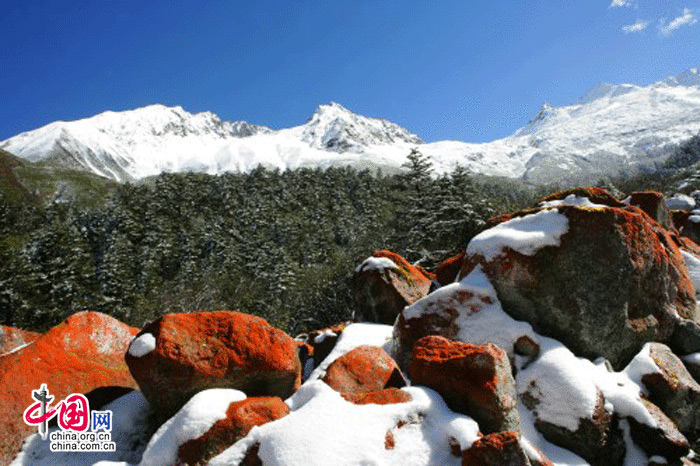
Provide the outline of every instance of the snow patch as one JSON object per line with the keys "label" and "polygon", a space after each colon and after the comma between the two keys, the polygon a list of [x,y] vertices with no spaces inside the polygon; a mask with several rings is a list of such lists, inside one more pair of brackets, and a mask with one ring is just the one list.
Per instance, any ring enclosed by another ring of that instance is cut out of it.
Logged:
{"label": "snow patch", "polygon": [[[595,207],[608,207],[604,205],[591,202],[589,198],[575,195],[576,194],[571,194],[560,200],[546,201],[540,203],[540,207],[547,208],[562,206],[572,206]],[[626,199],[627,202],[621,201],[629,204],[629,198]]]}
{"label": "snow patch", "polygon": [[692,210],[697,205],[694,199],[687,195],[678,193],[673,196],[666,199],[666,204],[670,210]]}
{"label": "snow patch", "polygon": [[156,348],[156,340],[154,335],[150,333],[144,333],[133,340],[130,345],[128,350],[128,354],[134,357],[140,358],[144,356],[152,351]]}
{"label": "snow patch", "polygon": [[697,353],[692,353],[681,357],[681,360],[684,362],[696,365],[700,365],[700,352],[695,352]]}
{"label": "snow patch", "polygon": [[696,256],[681,249],[681,253],[687,270],[692,281],[697,294],[700,294],[700,260]]}
{"label": "snow patch", "polygon": [[323,332],[314,337],[314,343],[316,344],[320,344],[324,342],[326,338],[331,337],[337,337],[337,333],[329,329],[325,329]]}
{"label": "snow patch", "polygon": [[356,269],[355,272],[358,273],[370,271],[374,271],[383,272],[386,270],[398,270],[398,266],[390,259],[385,257],[369,257],[362,262]]}
{"label": "snow patch", "polygon": [[[450,440],[457,441],[462,449],[469,448],[478,437],[478,425],[472,419],[449,410],[440,396],[432,390],[417,387],[403,388],[414,398],[408,403],[355,405],[344,400],[339,394],[319,380],[306,384],[288,401],[293,410],[289,415],[276,421],[254,428],[247,436],[210,461],[209,466],[226,466],[238,463],[253,444],[260,443],[258,454],[265,466],[301,465],[318,466],[331,464],[340,466],[400,464],[404,466],[442,465],[456,466],[462,461],[450,453]],[[384,445],[387,432],[391,432],[395,442],[394,448],[387,450]],[[400,421],[406,423],[401,427],[397,426]]]}
{"label": "snow patch", "polygon": [[560,237],[568,231],[568,219],[554,208],[510,220],[497,225],[481,233],[473,238],[467,247],[467,255],[482,255],[488,262],[502,254],[506,247],[524,255],[530,256],[534,254],[540,249],[547,246],[560,246]]}

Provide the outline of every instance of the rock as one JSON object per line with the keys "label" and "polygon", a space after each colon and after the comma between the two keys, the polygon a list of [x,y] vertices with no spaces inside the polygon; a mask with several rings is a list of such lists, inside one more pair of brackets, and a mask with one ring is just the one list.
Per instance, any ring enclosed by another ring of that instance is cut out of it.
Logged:
{"label": "rock", "polygon": [[677,321],[670,342],[670,344],[678,354],[684,355],[700,351],[700,324],[694,321],[681,319]]}
{"label": "rock", "polygon": [[473,445],[462,453],[462,466],[552,466],[552,463],[540,452],[531,447],[525,448],[519,434],[514,431],[505,431],[487,435],[475,441]]}
{"label": "rock", "polygon": [[680,223],[679,230],[681,235],[688,238],[696,243],[700,243],[700,210],[694,210],[686,217],[684,222]]}
{"label": "rock", "polygon": [[673,210],[684,211],[689,211],[695,209],[696,203],[692,197],[681,193],[677,193],[670,197],[666,201],[669,208]]}
{"label": "rock", "polygon": [[663,227],[667,229],[673,229],[673,224],[668,206],[666,204],[663,194],[657,191],[640,191],[638,192],[631,192],[629,199],[629,204],[638,207]]}
{"label": "rock", "polygon": [[693,379],[681,361],[667,346],[657,343],[649,343],[649,354],[659,372],[644,374],[641,379],[649,394],[649,399],[663,411],[676,425],[681,432],[692,442],[697,441],[700,436],[700,384]]}
{"label": "rock", "polygon": [[262,425],[286,416],[290,411],[288,407],[279,397],[261,397],[259,398],[248,398],[244,400],[231,403],[226,412],[226,418],[216,422],[206,433],[196,439],[189,440],[178,447],[178,464],[192,466],[205,464],[211,459],[248,434],[253,427]]}
{"label": "rock", "polygon": [[343,331],[350,322],[345,322],[334,326],[310,332],[306,335],[306,343],[313,347],[313,355],[314,367],[316,367],[330,354],[341,335]]}
{"label": "rock", "polygon": [[76,313],[38,338],[34,343],[0,358],[0,384],[3,394],[3,402],[0,406],[0,430],[3,434],[0,443],[0,464],[7,464],[18,452],[25,437],[37,432],[37,428],[28,426],[22,422],[23,411],[33,403],[32,392],[45,383],[50,395],[55,396],[53,406],[72,393],[87,393],[99,387],[118,385],[128,387],[136,386],[122,357],[132,337],[138,330],[101,313],[87,311]]}
{"label": "rock", "polygon": [[404,307],[413,303],[428,294],[433,276],[421,268],[416,267],[407,262],[404,258],[390,251],[381,250],[376,251],[357,268],[353,277],[353,285],[357,306],[355,315],[358,319],[371,322],[393,325],[396,317]]}
{"label": "rock", "polygon": [[322,380],[332,388],[342,393],[353,393],[377,391],[392,387],[399,388],[405,386],[404,378],[398,366],[388,353],[379,347],[362,345],[344,354],[330,364],[326,370],[326,373]]}
{"label": "rock", "polygon": [[301,365],[297,352],[297,343],[284,332],[272,327],[261,318],[234,311],[218,311],[172,314],[167,314],[155,321],[146,325],[131,345],[125,358],[130,370],[142,391],[162,419],[167,419],[199,391],[211,388],[228,388],[237,389],[249,396],[276,396],[286,399],[299,388],[301,377]]}
{"label": "rock", "polygon": [[469,244],[460,279],[479,266],[490,280],[505,311],[515,318],[529,322],[538,333],[560,340],[577,354],[592,359],[604,356],[617,369],[621,368],[649,341],[669,342],[678,318],[697,320],[693,286],[678,248],[667,231],[636,207],[596,207],[572,205],[562,205],[554,208],[543,208],[523,216],[513,215],[510,220],[476,236]]}
{"label": "rock", "polygon": [[680,432],[673,422],[654,404],[646,400],[641,399],[650,414],[651,414],[657,425],[656,427],[651,427],[645,424],[640,423],[631,417],[627,419],[630,425],[630,432],[635,444],[642,448],[647,455],[651,457],[658,455],[666,458],[673,463],[689,453],[690,447],[688,441]]}
{"label": "rock", "polygon": [[374,404],[378,404],[382,405],[389,404],[403,403],[412,401],[412,397],[409,393],[397,388],[388,388],[379,391],[351,393],[341,393],[341,396],[347,401],[357,405]]}
{"label": "rock", "polygon": [[478,423],[481,430],[487,433],[511,430],[519,430],[520,424],[517,409],[517,397],[510,364],[506,352],[494,345],[471,345],[452,341],[439,336],[428,336],[418,341],[414,347],[410,368],[411,381],[415,385],[422,385],[433,389],[438,392],[453,411],[469,415]]}
{"label": "rock", "polygon": [[[617,425],[617,420],[605,410],[605,401],[603,395],[598,391],[598,400],[593,415],[589,418],[583,418],[579,420],[578,428],[574,431],[541,419],[536,416],[535,427],[550,442],[574,452],[589,462],[591,466],[621,466],[625,456],[625,445]],[[527,400],[526,403],[530,404],[533,400]]]}
{"label": "rock", "polygon": [[518,340],[524,345],[524,338],[528,338],[535,344],[536,336],[529,324],[515,321],[503,311],[495,291],[479,267],[467,278],[440,288],[402,311],[394,326],[392,338],[392,354],[403,370],[408,370],[414,345],[420,339],[426,336],[437,335],[451,340],[472,344],[483,344],[492,343],[506,350],[512,363],[516,354],[515,347]]}
{"label": "rock", "polygon": [[8,326],[0,326],[0,358],[7,353],[33,342],[39,338],[42,334],[34,332],[27,331]]}
{"label": "rock", "polygon": [[681,358],[683,363],[690,374],[695,381],[700,383],[700,352],[684,356]]}
{"label": "rock", "polygon": [[444,286],[448,284],[453,283],[458,275],[462,265],[462,262],[465,256],[465,252],[464,251],[443,261],[435,267],[434,272],[436,279],[441,286]]}
{"label": "rock", "polygon": [[560,201],[572,196],[583,198],[587,198],[591,203],[611,207],[624,207],[627,205],[616,198],[604,189],[596,187],[580,187],[576,188],[555,192],[539,200],[538,205],[548,202]]}

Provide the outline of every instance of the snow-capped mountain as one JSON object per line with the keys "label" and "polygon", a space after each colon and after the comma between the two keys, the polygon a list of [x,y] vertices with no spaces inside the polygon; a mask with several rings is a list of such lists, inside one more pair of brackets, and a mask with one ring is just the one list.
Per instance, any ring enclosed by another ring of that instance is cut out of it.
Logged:
{"label": "snow-capped mountain", "polygon": [[121,181],[141,178],[163,172],[200,171],[214,174],[229,171],[249,171],[260,165],[271,168],[348,166],[396,170],[403,164],[411,148],[417,147],[432,158],[437,172],[449,171],[460,165],[476,173],[526,179],[537,182],[582,179],[595,180],[602,177],[660,167],[677,147],[700,132],[700,69],[692,68],[678,75],[647,86],[627,84],[599,84],[572,105],[557,108],[546,103],[533,119],[510,136],[492,142],[475,144],[456,141],[425,143],[417,136],[390,121],[357,115],[336,103],[321,105],[304,125],[276,130],[240,121],[226,122],[210,112],[191,114],[179,107],[151,106],[125,112],[106,112],[90,118],[69,122],[56,122],[0,142],[0,148],[31,161],[46,160],[63,165],[86,170]]}

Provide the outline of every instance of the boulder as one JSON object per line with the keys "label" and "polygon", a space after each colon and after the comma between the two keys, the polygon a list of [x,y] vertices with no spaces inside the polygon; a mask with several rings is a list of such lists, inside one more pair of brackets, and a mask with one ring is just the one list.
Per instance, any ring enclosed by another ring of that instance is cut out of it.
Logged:
{"label": "boulder", "polygon": [[636,192],[632,192],[629,197],[629,204],[638,207],[663,227],[667,229],[673,229],[674,227],[669,208],[666,204],[665,199],[663,194],[657,191],[640,191]]}
{"label": "boulder", "polygon": [[679,230],[681,235],[688,238],[696,243],[700,243],[700,210],[693,210],[688,215],[678,216],[685,219],[679,223]]}
{"label": "boulder", "polygon": [[700,352],[684,356],[681,358],[686,368],[691,375],[695,381],[700,383]]}
{"label": "boulder", "polygon": [[372,404],[377,404],[382,405],[410,402],[413,398],[408,392],[395,388],[388,388],[379,391],[363,392],[351,392],[341,393],[341,396],[348,402],[359,405]]}
{"label": "boulder", "polygon": [[38,339],[42,335],[39,333],[23,330],[8,326],[0,326],[0,357],[5,354],[31,343]]}
{"label": "boulder", "polygon": [[156,410],[161,419],[168,419],[193,396],[201,390],[213,388],[230,388],[239,390],[250,396],[275,396],[286,399],[299,388],[301,377],[301,365],[297,352],[297,343],[284,332],[272,327],[261,318],[234,311],[216,311],[173,314],[168,314],[145,326],[130,346],[125,358],[131,372],[145,396]]}
{"label": "boulder", "polygon": [[517,431],[505,431],[503,432],[493,433],[482,437],[474,442],[470,448],[462,452],[462,466],[552,466],[552,463],[540,452],[531,447],[525,447]]}
{"label": "boulder", "polygon": [[397,364],[385,350],[379,347],[364,345],[357,347],[341,356],[329,365],[322,380],[332,388],[342,393],[374,392],[392,387],[397,388],[405,386],[404,378]]}
{"label": "boulder", "polygon": [[678,461],[689,453],[690,449],[688,441],[669,418],[655,405],[647,400],[642,399],[642,401],[656,423],[655,427],[640,423],[631,417],[627,419],[629,423],[631,436],[635,444],[642,448],[649,457],[658,456],[662,456],[673,463]]}
{"label": "boulder", "polygon": [[444,286],[454,282],[460,271],[465,254],[463,250],[462,252],[443,261],[435,267],[434,272],[437,282],[442,286]]}
{"label": "boulder", "polygon": [[451,410],[471,416],[478,423],[481,430],[487,433],[511,430],[519,430],[520,424],[517,409],[517,398],[515,386],[507,353],[494,345],[471,345],[453,341],[439,336],[428,336],[418,341],[414,347],[410,368],[411,381],[415,385],[422,385],[433,389],[441,395]]}
{"label": "boulder", "polygon": [[700,386],[688,372],[683,363],[667,346],[657,343],[649,343],[649,356],[655,365],[656,371],[644,374],[641,379],[649,394],[649,399],[663,411],[676,425],[681,432],[694,444],[700,437]]}
{"label": "boulder", "polygon": [[397,316],[405,306],[409,305],[428,294],[434,276],[421,268],[412,265],[402,257],[392,252],[384,250],[374,251],[373,256],[361,263],[356,270],[352,280],[357,306],[355,316],[358,320],[393,325]]}
{"label": "boulder", "polygon": [[694,288],[679,250],[668,232],[637,207],[620,207],[573,205],[559,205],[534,210],[524,215],[514,214],[506,221],[477,235],[469,244],[460,279],[479,266],[490,280],[505,311],[515,318],[529,322],[538,333],[560,340],[577,354],[592,359],[605,356],[619,370],[649,341],[670,342],[678,318],[696,320],[698,315],[695,307]]}
{"label": "boulder", "polygon": [[[178,447],[178,465],[185,465],[192,466],[205,464],[211,459],[248,434],[253,427],[262,425],[281,418],[290,413],[289,407],[280,398],[274,397],[261,397],[257,398],[248,398],[244,400],[231,403],[227,409],[225,418],[218,421],[202,435],[195,439],[189,440]],[[250,453],[251,462],[254,456]]]}
{"label": "boulder", "polygon": [[103,386],[116,386],[132,387],[136,386],[123,359],[123,355],[132,337],[138,330],[102,313],[86,311],[77,313],[39,337],[32,344],[0,357],[0,387],[3,393],[3,402],[0,407],[0,430],[3,434],[0,443],[0,464],[7,464],[18,452],[25,437],[37,432],[37,428],[28,426],[22,422],[23,411],[33,403],[32,392],[45,383],[50,395],[54,396],[52,407],[72,393],[86,393]]}
{"label": "boulder", "polygon": [[[467,278],[440,288],[402,311],[395,324],[392,339],[392,353],[402,369],[408,370],[414,345],[421,338],[432,335],[442,336],[450,340],[473,344],[481,344],[492,343],[504,349],[512,359],[516,353],[515,344],[520,340],[519,351],[537,352],[535,341],[536,337],[529,324],[515,321],[503,311],[495,291],[481,270],[477,268]],[[528,350],[526,338],[533,342]]]}
{"label": "boulder", "polygon": [[685,355],[693,353],[700,352],[700,323],[691,320],[679,319],[676,323],[669,345],[673,348],[675,352],[681,355]]}
{"label": "boulder", "polygon": [[309,332],[303,336],[305,342],[313,348],[313,359],[314,367],[316,367],[331,353],[342,333],[349,323],[350,322],[345,322],[333,326],[322,329]]}
{"label": "boulder", "polygon": [[612,207],[624,207],[627,205],[604,189],[596,187],[579,187],[576,188],[555,192],[541,199],[538,203],[540,205],[543,203],[556,203],[556,201],[563,201],[568,198],[587,198],[591,203],[603,206]]}

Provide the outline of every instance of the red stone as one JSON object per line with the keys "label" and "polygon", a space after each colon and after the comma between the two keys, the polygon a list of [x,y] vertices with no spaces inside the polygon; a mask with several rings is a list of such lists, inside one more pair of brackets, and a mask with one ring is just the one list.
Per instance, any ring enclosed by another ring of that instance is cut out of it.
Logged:
{"label": "red stone", "polygon": [[465,252],[460,252],[462,253],[446,259],[436,266],[434,271],[436,279],[442,286],[449,284],[455,281],[455,280],[458,275],[462,265],[462,262],[465,256]]}
{"label": "red stone", "polygon": [[420,267],[414,266],[397,254],[386,250],[381,250],[373,252],[373,257],[390,259],[396,264],[397,269],[374,270],[374,269],[359,271],[353,277],[353,285],[357,306],[356,317],[361,320],[392,325],[402,309],[428,294],[431,282],[436,277]]}
{"label": "red stone", "polygon": [[241,390],[249,396],[276,396],[286,399],[299,388],[301,377],[301,366],[297,351],[297,343],[284,332],[272,327],[261,318],[234,311],[216,311],[174,314],[168,314],[145,326],[140,334],[149,333],[155,337],[156,345],[154,350],[141,357],[135,357],[127,353],[126,361],[143,394],[157,411],[161,418],[169,418],[195,394],[202,390],[212,388],[231,388]]}
{"label": "red stone", "polygon": [[123,359],[130,340],[139,331],[109,316],[95,312],[81,312],[73,315],[41,336],[32,344],[0,358],[0,386],[3,401],[0,405],[0,430],[3,434],[0,443],[0,464],[7,464],[18,452],[25,437],[37,432],[37,428],[25,425],[22,421],[23,412],[33,402],[32,391],[40,388],[41,384],[46,383],[50,395],[54,396],[54,405],[72,393],[87,393],[99,387],[116,385],[130,387],[136,386]]}
{"label": "red stone", "polygon": [[344,354],[330,364],[327,369],[323,381],[335,390],[344,393],[372,392],[392,387],[400,388],[406,384],[398,366],[388,353],[379,347],[362,345]]}
{"label": "red stone", "polygon": [[205,464],[212,458],[221,453],[234,443],[247,435],[253,427],[259,426],[286,416],[290,411],[288,407],[279,397],[261,397],[259,398],[250,398],[229,404],[226,414],[226,418],[216,422],[209,430],[197,439],[190,440],[181,445],[178,450],[178,464],[192,466]]}
{"label": "red stone", "polygon": [[374,404],[378,404],[382,405],[389,404],[403,403],[412,401],[412,397],[408,392],[395,388],[388,388],[383,390],[371,392],[349,393],[341,393],[342,397],[347,401],[357,405]]}
{"label": "red stone", "polygon": [[520,425],[517,409],[517,395],[509,361],[506,352],[493,344],[481,345],[472,345],[449,340],[439,336],[428,336],[418,341],[414,347],[410,368],[411,380],[413,384],[426,386],[438,392],[452,410],[469,415],[479,424],[481,430],[488,433],[506,430],[518,430]]}
{"label": "red stone", "polygon": [[505,431],[487,435],[479,439],[468,449],[462,452],[462,466],[532,466],[520,443],[520,437],[518,433],[514,431]]}

